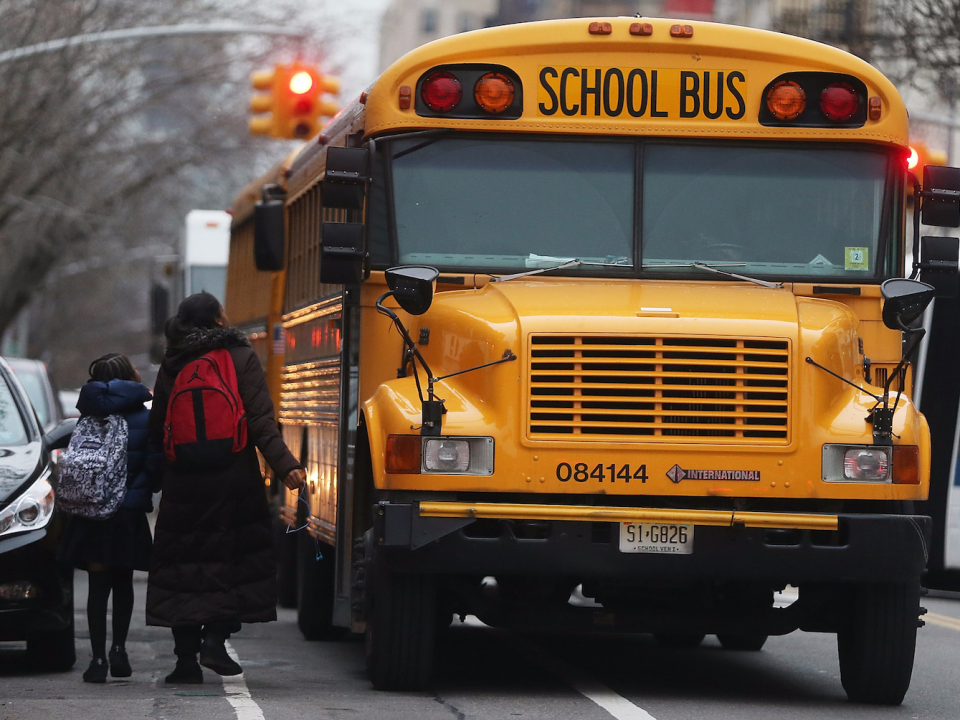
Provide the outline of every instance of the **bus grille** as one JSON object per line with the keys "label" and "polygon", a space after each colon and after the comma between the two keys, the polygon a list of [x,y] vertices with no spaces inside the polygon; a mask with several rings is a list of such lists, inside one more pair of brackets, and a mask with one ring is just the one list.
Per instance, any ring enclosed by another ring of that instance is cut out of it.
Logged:
{"label": "bus grille", "polygon": [[539,440],[589,439],[596,441],[630,439],[641,442],[701,442],[704,437],[726,444],[787,444],[789,440],[789,344],[788,340],[733,338],[532,335],[529,348],[530,387],[528,437]]}

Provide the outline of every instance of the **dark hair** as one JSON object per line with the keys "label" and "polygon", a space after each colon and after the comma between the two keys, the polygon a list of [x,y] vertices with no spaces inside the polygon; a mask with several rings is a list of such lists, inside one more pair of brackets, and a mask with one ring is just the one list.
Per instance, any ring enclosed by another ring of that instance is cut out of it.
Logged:
{"label": "dark hair", "polygon": [[127,380],[137,380],[136,371],[130,359],[125,355],[118,353],[108,353],[90,363],[89,370],[90,380],[106,382],[116,379]]}
{"label": "dark hair", "polygon": [[201,291],[186,298],[179,304],[177,314],[168,320],[165,327],[165,333],[169,346],[175,346],[195,329],[217,327],[217,321],[221,316],[221,303],[212,293]]}

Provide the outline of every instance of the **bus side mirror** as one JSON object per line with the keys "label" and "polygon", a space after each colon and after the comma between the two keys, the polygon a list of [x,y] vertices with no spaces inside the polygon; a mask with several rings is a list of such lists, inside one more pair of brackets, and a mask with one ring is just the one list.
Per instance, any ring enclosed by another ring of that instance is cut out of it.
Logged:
{"label": "bus side mirror", "polygon": [[277,185],[266,185],[261,189],[262,199],[254,205],[254,258],[257,271],[278,271],[284,268],[285,233],[284,204],[286,193]]}
{"label": "bus side mirror", "polygon": [[923,236],[921,240],[921,261],[918,266],[921,272],[920,279],[924,282],[935,287],[935,297],[956,298],[960,289],[960,248],[958,248],[958,238],[935,236]]}
{"label": "bus side mirror", "polygon": [[327,149],[325,175],[321,187],[323,207],[351,210],[363,210],[366,185],[369,178],[368,166],[369,158],[369,149],[362,147],[346,147],[332,146]]}
{"label": "bus side mirror", "polygon": [[324,222],[322,228],[320,270],[320,282],[326,284],[357,285],[364,280],[364,262],[366,255],[364,244],[364,224],[358,223]]}
{"label": "bus side mirror", "polygon": [[903,278],[895,278],[884,281],[881,285],[881,294],[885,301],[882,312],[882,318],[885,326],[891,329],[909,331],[913,330],[909,326],[921,316],[934,296],[935,288],[929,284],[915,280]]}
{"label": "bus side mirror", "polygon": [[921,216],[923,224],[931,226],[948,227],[960,227],[960,168],[925,165],[923,173]]}
{"label": "bus side mirror", "polygon": [[394,297],[403,310],[412,315],[421,315],[427,311],[432,303],[436,279],[439,273],[435,268],[427,266],[411,266],[394,267],[385,271],[386,282]]}

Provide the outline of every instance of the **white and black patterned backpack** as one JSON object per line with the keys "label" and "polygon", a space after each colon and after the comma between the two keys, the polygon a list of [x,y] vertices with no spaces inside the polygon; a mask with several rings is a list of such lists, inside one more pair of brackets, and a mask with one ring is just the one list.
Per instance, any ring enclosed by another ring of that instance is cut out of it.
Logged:
{"label": "white and black patterned backpack", "polygon": [[90,519],[106,519],[114,514],[121,503],[126,492],[128,428],[125,418],[121,415],[116,414],[105,417],[87,416],[80,417],[59,467],[58,506],[66,513]]}

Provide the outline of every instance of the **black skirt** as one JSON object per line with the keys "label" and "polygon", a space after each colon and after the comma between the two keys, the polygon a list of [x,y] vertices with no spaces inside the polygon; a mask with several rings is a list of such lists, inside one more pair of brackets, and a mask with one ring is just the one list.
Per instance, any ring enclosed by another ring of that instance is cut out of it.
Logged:
{"label": "black skirt", "polygon": [[144,511],[121,508],[113,516],[104,520],[95,520],[74,516],[67,516],[57,554],[57,559],[76,568],[87,570],[90,563],[145,571],[149,570],[152,541],[148,520]]}

